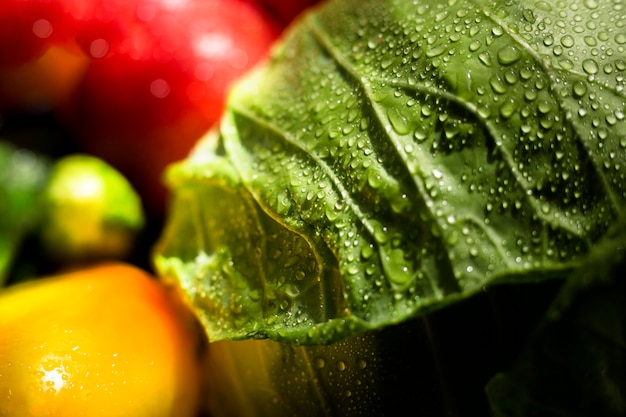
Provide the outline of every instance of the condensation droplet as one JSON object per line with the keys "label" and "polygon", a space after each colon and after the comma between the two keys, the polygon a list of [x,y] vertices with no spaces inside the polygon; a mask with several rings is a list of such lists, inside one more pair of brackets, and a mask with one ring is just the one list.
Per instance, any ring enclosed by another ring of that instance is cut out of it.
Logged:
{"label": "condensation droplet", "polygon": [[552,106],[550,102],[545,100],[542,100],[538,105],[538,107],[537,107],[540,113],[544,114],[548,114],[552,109]]}
{"label": "condensation droplet", "polygon": [[414,139],[418,142],[422,142],[426,140],[427,136],[427,132],[425,128],[419,128],[415,130],[414,135]]}
{"label": "condensation droplet", "polygon": [[583,39],[586,45],[590,46],[592,47],[597,45],[597,39],[592,36],[585,36]]}
{"label": "condensation droplet", "polygon": [[488,67],[491,67],[492,65],[491,55],[487,52],[483,52],[479,54],[478,57],[481,63]]}
{"label": "condensation droplet", "polygon": [[324,368],[325,366],[325,362],[324,358],[320,357],[316,357],[313,361],[315,368],[320,369]]}
{"label": "condensation droplet", "polygon": [[518,48],[513,45],[507,45],[498,50],[497,56],[498,62],[502,65],[510,65],[516,62],[520,59],[522,55]]}
{"label": "condensation droplet", "polygon": [[399,135],[403,135],[408,134],[410,130],[408,122],[406,117],[402,114],[400,112],[397,108],[393,107],[388,110],[387,115],[389,119],[391,125],[395,132],[399,134]]}
{"label": "condensation droplet", "polygon": [[563,46],[567,48],[571,48],[574,44],[574,38],[570,35],[566,35],[562,37],[560,41],[562,46]]}
{"label": "condensation droplet", "polygon": [[471,53],[479,49],[481,45],[481,42],[477,40],[473,40],[469,45],[468,47]]}
{"label": "condensation droplet", "polygon": [[533,101],[537,98],[538,94],[536,90],[534,89],[526,89],[524,93],[524,97],[529,101]]}
{"label": "condensation droplet", "polygon": [[494,75],[491,79],[490,77],[489,83],[495,93],[502,94],[503,94],[507,91],[507,87],[506,86],[499,77],[495,76]]}
{"label": "condensation droplet", "polygon": [[513,100],[509,100],[501,105],[500,108],[500,115],[505,118],[509,118],[514,114],[516,109],[516,105],[514,101]]}
{"label": "condensation droplet", "polygon": [[535,2],[535,7],[540,10],[548,12],[550,12],[552,11],[552,7],[549,2],[545,1],[541,0],[543,1],[539,1]]}
{"label": "condensation droplet", "polygon": [[442,43],[426,51],[426,56],[430,58],[432,58],[440,55],[444,53],[447,49],[447,45],[444,43]]}
{"label": "condensation droplet", "polygon": [[527,67],[522,67],[519,72],[520,76],[523,80],[527,80],[530,79],[533,75],[533,71],[531,68]]}
{"label": "condensation droplet", "polygon": [[545,46],[549,46],[553,45],[554,41],[554,37],[550,34],[543,38],[543,42]]}
{"label": "condensation droplet", "polygon": [[525,20],[530,23],[535,23],[536,21],[536,17],[532,9],[524,9],[522,12],[522,14]]}
{"label": "condensation droplet", "polygon": [[595,74],[599,71],[599,67],[596,61],[592,59],[585,59],[582,63],[582,67],[584,71],[588,74]]}
{"label": "condensation droplet", "polygon": [[368,48],[371,49],[375,49],[383,42],[381,33],[379,35],[375,37],[370,39],[367,44]]}
{"label": "condensation droplet", "polygon": [[575,97],[579,98],[584,96],[587,92],[587,88],[586,84],[581,81],[576,81],[573,85],[572,89]]}

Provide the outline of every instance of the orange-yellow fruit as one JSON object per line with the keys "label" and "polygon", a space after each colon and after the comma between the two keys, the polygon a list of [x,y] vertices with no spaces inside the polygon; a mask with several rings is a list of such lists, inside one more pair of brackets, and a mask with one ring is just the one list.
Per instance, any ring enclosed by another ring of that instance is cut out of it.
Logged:
{"label": "orange-yellow fruit", "polygon": [[200,390],[200,355],[203,339],[193,315],[178,297],[176,291],[137,268],[122,264],[106,264],[10,287],[0,292],[0,416],[99,416],[150,417],[169,416],[184,417],[196,415]]}

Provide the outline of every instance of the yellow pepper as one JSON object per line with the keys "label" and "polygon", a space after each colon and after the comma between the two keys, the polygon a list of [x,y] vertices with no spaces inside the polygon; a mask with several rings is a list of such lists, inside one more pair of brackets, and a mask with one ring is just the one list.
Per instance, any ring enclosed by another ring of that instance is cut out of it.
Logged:
{"label": "yellow pepper", "polygon": [[126,264],[105,264],[9,287],[0,293],[0,416],[60,416],[189,417],[197,415],[201,384],[200,363],[206,342],[194,315],[180,299],[176,290],[137,268]]}

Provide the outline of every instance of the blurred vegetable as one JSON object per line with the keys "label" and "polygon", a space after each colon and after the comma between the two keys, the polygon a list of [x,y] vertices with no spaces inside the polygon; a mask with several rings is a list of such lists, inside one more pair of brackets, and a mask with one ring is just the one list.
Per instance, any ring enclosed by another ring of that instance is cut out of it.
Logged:
{"label": "blurred vegetable", "polygon": [[135,237],[144,225],[144,218],[141,200],[129,182],[120,173],[105,162],[91,155],[75,154],[64,157],[55,162],[42,197],[44,207],[41,231],[42,242],[47,253],[58,260],[65,262],[101,259],[123,259],[130,254]]}
{"label": "blurred vegetable", "polygon": [[[578,415],[623,416],[626,392],[624,336],[623,227],[615,228],[626,199],[625,9],[620,1],[542,1],[332,0],[296,21],[267,63],[236,86],[222,120],[167,177],[174,195],[167,223],[153,257],[160,275],[177,278],[214,343],[205,369],[207,399],[199,399],[195,388],[183,389],[189,408],[201,400],[213,416],[352,415],[399,415],[409,409],[419,415],[472,416]],[[14,101],[54,107],[76,88],[57,113],[79,137],[84,151],[96,153],[126,173],[158,212],[165,197],[159,182],[162,167],[187,155],[196,139],[218,120],[231,81],[252,68],[248,47],[261,58],[280,28],[262,12],[260,3],[288,22],[306,2],[223,0],[6,0],[0,7],[0,94]],[[164,317],[128,330],[139,315],[132,285],[113,279],[76,292],[73,284],[23,302],[18,286],[0,296],[0,358],[18,358],[0,363],[0,414],[58,407],[109,406],[122,413],[156,412],[134,401],[152,392],[160,411],[170,415],[180,374],[153,375],[145,357],[188,338],[175,334],[142,336],[158,328]],[[79,85],[72,70],[59,91],[38,90],[34,79],[53,52],[72,50],[91,63]],[[31,224],[32,193],[29,187],[27,204],[0,201],[0,216],[11,212],[0,233],[0,274]],[[78,217],[62,215],[61,222],[80,235]],[[199,385],[196,360],[182,382]],[[128,361],[118,361],[116,343],[127,343]],[[164,362],[198,357],[167,351]],[[130,380],[138,385],[116,391],[121,401],[105,397]],[[44,354],[61,345],[58,362]],[[116,320],[104,332],[96,325],[101,320]],[[69,307],[73,327],[61,326]],[[195,328],[190,346],[203,346]],[[38,91],[36,101],[19,83]],[[108,278],[128,274],[115,268]]]}
{"label": "blurred vegetable", "polygon": [[6,0],[0,8],[0,110],[30,112],[53,111],[75,136],[81,150],[103,158],[130,178],[147,203],[147,209],[159,216],[163,214],[166,196],[161,180],[162,170],[167,164],[186,156],[197,139],[216,122],[220,115],[231,83],[265,57],[270,46],[283,28],[259,3],[249,0],[187,0],[174,2],[165,0]]}
{"label": "blurred vegetable", "polygon": [[0,140],[0,288],[5,283],[13,260],[20,247],[23,238],[38,226],[41,213],[41,192],[45,186],[50,168],[50,161],[27,150],[18,148],[7,142]]}
{"label": "blurred vegetable", "polygon": [[62,110],[63,119],[75,133],[82,149],[107,161],[128,176],[145,198],[148,209],[163,210],[165,189],[161,181],[162,171],[167,164],[185,157],[199,137],[215,123],[221,114],[227,92],[232,82],[265,57],[271,44],[279,34],[280,27],[256,4],[241,0],[193,0],[181,2],[162,1],[140,3],[135,11],[141,18],[114,52],[92,52],[93,58],[74,96]]}
{"label": "blurred vegetable", "polygon": [[197,415],[200,383],[199,366],[204,347],[202,335],[192,313],[180,300],[176,289],[163,284],[139,269],[123,264],[105,264],[7,288],[0,295],[0,416],[147,416],[193,417]]}

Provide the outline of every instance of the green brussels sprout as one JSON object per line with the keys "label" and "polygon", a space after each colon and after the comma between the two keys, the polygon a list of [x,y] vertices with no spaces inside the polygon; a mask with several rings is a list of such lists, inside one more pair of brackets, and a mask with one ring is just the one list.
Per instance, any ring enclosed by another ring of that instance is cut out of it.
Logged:
{"label": "green brussels sprout", "polygon": [[102,160],[93,156],[81,154],[74,154],[62,158],[53,165],[48,182],[43,192],[44,212],[40,232],[42,244],[49,255],[58,260],[67,262],[109,258],[123,258],[129,255],[133,247],[134,239],[144,224],[144,214],[140,198],[132,186],[123,175]]}

